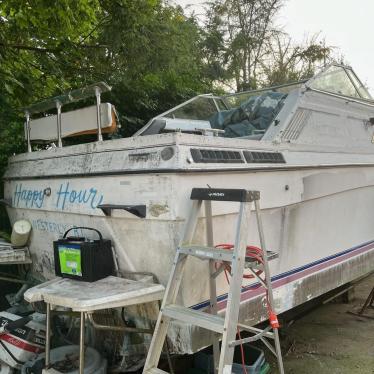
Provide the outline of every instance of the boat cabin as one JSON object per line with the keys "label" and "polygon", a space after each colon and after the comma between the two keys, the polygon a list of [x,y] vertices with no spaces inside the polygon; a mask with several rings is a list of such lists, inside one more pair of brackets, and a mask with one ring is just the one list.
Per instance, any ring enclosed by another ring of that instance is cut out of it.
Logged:
{"label": "boat cabin", "polygon": [[[330,65],[311,79],[275,87],[245,92],[216,96],[211,94],[199,95],[153,118],[132,136],[154,135],[175,132],[230,138],[267,141],[337,146],[351,145],[354,140],[357,146],[367,144],[368,130],[374,123],[374,101],[364,85],[350,67],[339,65]],[[107,84],[101,82],[80,90],[75,90],[66,94],[32,106],[26,109],[26,136],[29,152],[32,152],[31,143],[43,143],[57,141],[57,146],[62,148],[62,138],[97,133],[97,141],[103,140],[102,134],[116,132],[118,123],[114,106],[109,103],[101,103],[100,94],[111,89]],[[96,96],[96,105],[68,112],[62,113],[63,105],[84,99],[90,96]],[[48,111],[56,107],[57,115],[47,115],[37,119],[31,119],[32,115]]]}

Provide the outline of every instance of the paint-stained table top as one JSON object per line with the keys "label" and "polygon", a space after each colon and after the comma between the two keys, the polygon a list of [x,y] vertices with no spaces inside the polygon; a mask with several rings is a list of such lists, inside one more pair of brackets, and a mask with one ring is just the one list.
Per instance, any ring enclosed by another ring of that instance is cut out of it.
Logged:
{"label": "paint-stained table top", "polygon": [[163,299],[164,289],[163,285],[110,276],[92,283],[79,281],[65,278],[58,278],[41,284],[27,290],[24,296],[26,301],[31,302],[43,301],[49,304],[69,308],[75,311],[86,312],[105,309],[121,307],[155,301]]}

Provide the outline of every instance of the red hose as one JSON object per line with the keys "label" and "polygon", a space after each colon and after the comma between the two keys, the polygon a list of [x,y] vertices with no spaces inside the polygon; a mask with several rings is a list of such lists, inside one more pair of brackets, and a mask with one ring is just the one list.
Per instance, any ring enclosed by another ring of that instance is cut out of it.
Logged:
{"label": "red hose", "polygon": [[[246,248],[246,257],[250,257],[263,265],[262,251],[259,247],[253,246],[248,245]],[[223,243],[215,246],[215,248],[221,249],[232,250],[234,249],[234,244]],[[225,264],[225,276],[228,283],[229,284],[228,272],[229,273],[231,273],[231,267],[229,264]],[[251,279],[255,278],[255,276],[251,274],[244,274],[243,277],[245,279]],[[263,272],[260,270],[256,272],[257,276],[259,276]],[[217,269],[217,264],[216,266],[216,271]]]}
{"label": "red hose", "polygon": [[[248,374],[246,369],[245,360],[244,349],[243,344],[240,344],[241,355],[242,363],[243,370],[244,374]],[[238,327],[237,332],[238,336],[241,341],[241,336],[239,328]]]}

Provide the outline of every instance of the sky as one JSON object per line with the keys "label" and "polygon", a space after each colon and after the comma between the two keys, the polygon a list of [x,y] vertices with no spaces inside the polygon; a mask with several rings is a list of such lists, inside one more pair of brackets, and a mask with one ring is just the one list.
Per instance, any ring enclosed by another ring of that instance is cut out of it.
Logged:
{"label": "sky", "polygon": [[[369,88],[372,94],[374,93],[374,25],[373,19],[374,11],[374,0],[285,0],[285,5],[277,18],[276,23],[297,42],[301,42],[310,36],[320,32],[320,37],[326,39],[326,46],[331,46],[338,47],[346,62],[353,67],[359,77]],[[193,10],[197,13],[202,12],[204,0],[174,0],[174,2],[183,6],[191,5],[186,12]]]}

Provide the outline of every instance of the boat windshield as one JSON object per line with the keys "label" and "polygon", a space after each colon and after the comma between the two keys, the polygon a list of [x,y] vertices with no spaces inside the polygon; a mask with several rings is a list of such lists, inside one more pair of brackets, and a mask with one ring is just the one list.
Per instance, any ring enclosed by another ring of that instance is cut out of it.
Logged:
{"label": "boat windshield", "polygon": [[301,87],[308,80],[300,81],[273,87],[256,90],[240,92],[225,95],[223,97],[225,101],[230,107],[230,108],[234,108],[240,106],[244,102],[255,96],[261,95],[265,93],[272,92],[277,92],[285,94],[289,93],[293,90]]}
{"label": "boat windshield", "polygon": [[351,68],[338,65],[332,65],[317,75],[307,83],[307,86],[313,89],[326,92],[358,99],[373,100],[367,89],[359,79]]}
{"label": "boat windshield", "polygon": [[339,65],[330,65],[311,79],[270,88],[229,94],[222,96],[215,96],[211,94],[197,96],[154,118],[142,129],[134,135],[145,135],[175,131],[194,133],[216,132],[217,135],[225,137],[242,137],[259,140],[269,127],[283,106],[285,100],[290,92],[301,87],[306,87],[316,91],[337,95],[343,97],[351,97],[357,100],[366,101],[373,100],[368,91],[350,67]]}
{"label": "boat windshield", "polygon": [[209,95],[199,95],[163,114],[162,117],[177,119],[203,120],[208,121],[210,117],[218,111],[227,110],[228,107],[223,98],[217,96]]}
{"label": "boat windshield", "polygon": [[[285,99],[290,91],[301,86],[305,81],[275,87],[220,96],[215,96],[211,94],[197,96],[178,106],[162,114],[155,118],[147,129],[140,134],[144,135],[178,130],[186,132],[198,132],[202,129],[208,129],[219,130],[220,135],[226,137],[248,137],[254,139],[260,139],[282,107]],[[183,123],[179,120],[188,120],[188,124]]]}

